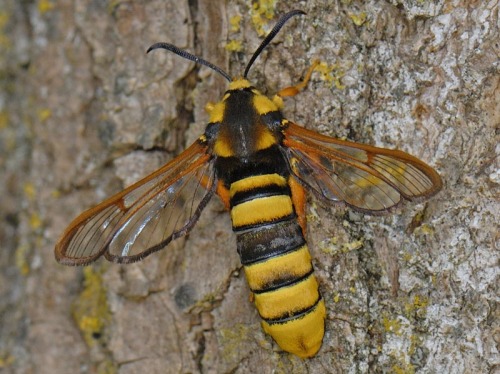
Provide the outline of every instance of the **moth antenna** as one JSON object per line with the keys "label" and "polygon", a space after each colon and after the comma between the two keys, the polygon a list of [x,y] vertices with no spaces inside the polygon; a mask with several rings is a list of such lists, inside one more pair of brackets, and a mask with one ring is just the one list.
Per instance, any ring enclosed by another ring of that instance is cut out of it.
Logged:
{"label": "moth antenna", "polygon": [[165,49],[174,53],[179,56],[210,68],[220,74],[230,82],[232,81],[231,77],[225,71],[211,63],[201,58],[191,54],[190,53],[171,44],[167,43],[159,42],[161,43],[156,43],[152,45],[148,48],[147,53],[151,52],[153,50],[161,48],[161,49]]}
{"label": "moth antenna", "polygon": [[245,69],[243,77],[246,78],[252,65],[263,50],[272,40],[276,36],[280,30],[289,19],[297,15],[305,15],[306,13],[301,10],[292,10],[281,17],[276,24],[257,49],[254,53],[247,65]]}

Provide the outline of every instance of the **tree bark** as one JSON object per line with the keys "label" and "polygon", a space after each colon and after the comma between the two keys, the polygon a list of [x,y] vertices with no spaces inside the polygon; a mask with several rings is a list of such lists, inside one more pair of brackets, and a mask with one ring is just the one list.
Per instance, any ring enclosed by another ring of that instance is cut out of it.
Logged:
{"label": "tree bark", "polygon": [[[499,1],[423,1],[401,0],[373,1],[182,1],[0,0],[0,210],[2,221],[0,229],[0,368],[10,373],[265,373],[277,372],[346,373],[492,373],[499,370],[499,189],[500,57]],[[198,55],[238,77],[247,61],[280,14],[298,7],[308,15],[291,20],[253,66],[248,79],[269,95],[297,82],[315,58],[322,62],[304,93],[285,101],[285,117],[324,134],[409,152],[434,166],[443,177],[444,189],[427,203],[408,204],[386,217],[372,217],[337,207],[323,207],[311,197],[308,204],[308,241],[328,313],[323,347],[315,358],[303,360],[281,351],[262,330],[241,269],[229,217],[217,197],[213,199],[190,234],[141,262],[129,265],[110,264],[102,260],[86,268],[65,267],[54,262],[53,245],[72,218],[172,159],[203,132],[208,119],[203,107],[220,99],[228,83],[216,73],[161,50],[146,56],[145,49],[154,42],[167,41]]]}

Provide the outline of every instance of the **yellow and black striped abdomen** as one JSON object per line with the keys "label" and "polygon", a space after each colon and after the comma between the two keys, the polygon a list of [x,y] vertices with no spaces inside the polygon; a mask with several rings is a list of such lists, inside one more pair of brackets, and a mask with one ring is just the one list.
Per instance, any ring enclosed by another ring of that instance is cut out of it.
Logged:
{"label": "yellow and black striped abdomen", "polygon": [[264,330],[272,336],[282,349],[301,357],[310,357],[316,354],[321,345],[324,331],[325,307],[318,290],[318,284],[314,276],[310,254],[300,226],[297,221],[291,197],[291,193],[286,177],[277,173],[259,175],[248,175],[232,183],[230,189],[231,216],[234,230],[237,236],[237,247],[250,288],[254,294],[254,301],[261,317]]}

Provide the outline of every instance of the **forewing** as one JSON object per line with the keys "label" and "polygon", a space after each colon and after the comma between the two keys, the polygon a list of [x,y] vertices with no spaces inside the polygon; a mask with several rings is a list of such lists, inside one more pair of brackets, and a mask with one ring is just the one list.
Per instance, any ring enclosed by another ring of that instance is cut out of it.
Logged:
{"label": "forewing", "polygon": [[88,264],[104,254],[109,261],[128,263],[139,260],[153,252],[164,247],[172,240],[187,233],[194,224],[213,193],[215,184],[214,161],[207,152],[207,147],[197,141],[180,155],[155,172],[95,207],[83,213],[72,222],[56,245],[55,253],[57,261],[70,265],[81,265]]}
{"label": "forewing", "polygon": [[413,201],[422,200],[431,196],[438,192],[442,186],[441,178],[434,169],[418,159],[404,152],[397,150],[390,150],[341,140],[322,135],[294,124],[290,122],[284,132],[283,149],[290,163],[293,174],[317,195],[331,202],[343,202],[358,210],[373,213],[381,213],[400,203],[402,199]]}

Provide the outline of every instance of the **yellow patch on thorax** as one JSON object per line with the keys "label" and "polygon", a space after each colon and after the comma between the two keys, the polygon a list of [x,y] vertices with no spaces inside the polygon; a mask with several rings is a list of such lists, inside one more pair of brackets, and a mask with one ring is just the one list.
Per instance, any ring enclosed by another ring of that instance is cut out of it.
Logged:
{"label": "yellow patch on thorax", "polygon": [[272,100],[267,97],[256,91],[253,100],[253,104],[259,114],[262,115],[271,112],[280,110],[279,109],[279,107]]}
{"label": "yellow patch on thorax", "polygon": [[259,132],[258,130],[255,146],[255,151],[258,151],[266,149],[277,143],[277,141],[275,137],[271,131],[263,126],[262,127]]}
{"label": "yellow patch on thorax", "polygon": [[230,82],[229,86],[229,90],[236,90],[251,87],[251,86],[250,82],[246,79],[242,78],[237,78]]}
{"label": "yellow patch on thorax", "polygon": [[230,143],[224,138],[220,138],[215,141],[215,142],[213,150],[214,154],[220,157],[230,157],[234,156],[234,152],[232,147]]}
{"label": "yellow patch on thorax", "polygon": [[222,122],[224,114],[225,109],[225,105],[224,101],[220,101],[219,103],[213,104],[209,107],[208,106],[205,108],[211,112],[209,112],[210,116],[210,123],[218,123]]}

